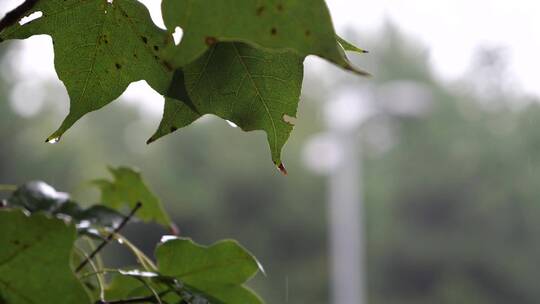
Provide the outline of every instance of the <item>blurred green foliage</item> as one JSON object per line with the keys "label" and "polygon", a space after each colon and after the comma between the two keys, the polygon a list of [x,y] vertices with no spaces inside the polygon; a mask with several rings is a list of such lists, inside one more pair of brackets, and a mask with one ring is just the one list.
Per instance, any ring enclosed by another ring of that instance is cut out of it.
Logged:
{"label": "blurred green foliage", "polygon": [[[283,178],[268,161],[264,133],[256,132],[246,135],[216,119],[207,120],[147,147],[143,144],[157,125],[123,102],[112,104],[109,110],[86,116],[58,145],[46,145],[35,138],[44,138],[61,116],[51,109],[49,115],[26,119],[17,117],[8,104],[9,78],[0,88],[0,183],[18,184],[31,179],[46,179],[57,188],[74,192],[86,201],[98,200],[97,193],[81,182],[105,175],[105,164],[138,166],[162,200],[183,234],[208,244],[222,238],[235,238],[252,251],[264,265],[268,276],[258,278],[252,286],[270,303],[328,303],[328,263],[325,178],[312,173],[302,164],[302,150],[308,138],[323,129],[321,104],[335,89],[368,85],[376,87],[395,81],[415,81],[429,88],[433,101],[427,114],[417,118],[386,115],[384,119],[395,138],[387,149],[374,149],[365,141],[364,168],[367,233],[369,303],[505,303],[537,303],[540,297],[535,278],[539,277],[540,186],[540,106],[531,98],[503,94],[486,101],[461,84],[443,85],[430,73],[427,53],[389,27],[385,33],[376,36],[386,38],[363,41],[372,54],[360,60],[376,76],[371,80],[356,79],[329,66],[324,79],[307,79],[297,125],[286,148],[284,161],[291,175]],[[151,229],[135,225],[127,229],[139,246],[149,249],[165,231],[158,227]],[[367,139],[372,126],[382,123],[376,118],[362,129]],[[49,100],[46,104],[52,107],[58,100]]]}

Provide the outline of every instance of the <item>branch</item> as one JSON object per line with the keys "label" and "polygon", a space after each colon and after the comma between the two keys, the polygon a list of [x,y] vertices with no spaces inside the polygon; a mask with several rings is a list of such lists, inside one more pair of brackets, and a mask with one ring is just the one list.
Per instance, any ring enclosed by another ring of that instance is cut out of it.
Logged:
{"label": "branch", "polygon": [[96,304],[119,304],[138,303],[158,303],[156,300],[155,296],[150,296],[144,297],[132,298],[123,300],[105,301],[107,302],[101,301],[97,301]]}
{"label": "branch", "polygon": [[98,254],[114,237],[127,223],[134,215],[141,206],[142,208],[142,203],[138,201],[136,205],[133,209],[123,220],[117,228],[110,234],[108,236],[105,240],[104,239],[97,248],[77,267],[75,271],[76,273],[82,270],[86,264]]}
{"label": "branch", "polygon": [[27,0],[19,6],[13,10],[7,13],[1,21],[0,19],[0,32],[4,30],[6,28],[16,23],[17,22],[26,15],[26,13],[30,10],[37,4],[39,0]]}
{"label": "branch", "polygon": [[138,297],[120,300],[108,301],[103,301],[99,300],[94,304],[119,304],[140,303],[159,303],[159,298],[164,296],[170,292],[172,290],[168,290],[161,292],[158,294],[153,295],[144,297]]}

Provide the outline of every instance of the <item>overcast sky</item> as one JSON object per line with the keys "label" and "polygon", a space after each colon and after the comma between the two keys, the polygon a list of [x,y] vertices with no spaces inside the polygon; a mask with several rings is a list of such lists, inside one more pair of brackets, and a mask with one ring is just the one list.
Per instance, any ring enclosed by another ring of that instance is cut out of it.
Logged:
{"label": "overcast sky", "polygon": [[[400,28],[402,32],[414,38],[430,51],[430,61],[435,72],[444,79],[454,79],[465,73],[470,64],[473,54],[479,47],[503,47],[509,57],[510,70],[516,81],[526,92],[540,96],[540,85],[537,74],[540,69],[540,0],[370,0],[327,0],[338,31],[343,33],[348,27],[363,32],[376,32],[388,19]],[[47,38],[35,37],[22,43],[23,49],[17,54],[21,77],[31,76],[35,78],[56,79],[53,67],[53,57],[52,46]],[[150,9],[155,22],[162,26],[158,0],[142,0]],[[20,0],[1,0],[0,16],[23,1]],[[129,96],[151,96],[145,85],[140,85],[128,92]]]}

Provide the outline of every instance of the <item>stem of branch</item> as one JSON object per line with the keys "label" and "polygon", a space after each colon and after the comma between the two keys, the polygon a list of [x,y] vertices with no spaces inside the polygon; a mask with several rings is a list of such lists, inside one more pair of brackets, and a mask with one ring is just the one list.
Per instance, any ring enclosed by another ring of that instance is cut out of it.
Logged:
{"label": "stem of branch", "polygon": [[82,270],[86,264],[98,254],[114,237],[127,223],[142,206],[142,202],[137,202],[136,206],[132,209],[130,213],[126,216],[117,228],[104,240],[100,244],[85,260],[81,262],[81,264],[77,267],[75,271],[76,273]]}
{"label": "stem of branch", "polygon": [[143,297],[133,298],[122,300],[106,301],[108,302],[99,301],[95,303],[97,304],[119,304],[138,303],[157,303],[155,296],[151,296]]}
{"label": "stem of branch", "polygon": [[120,300],[108,301],[99,301],[95,303],[97,304],[118,304],[139,303],[158,303],[160,297],[162,297],[170,292],[172,290],[168,290],[164,291],[159,293],[160,294],[155,294],[151,296],[141,297]]}
{"label": "stem of branch", "polygon": [[30,10],[37,4],[39,0],[27,0],[19,6],[13,10],[7,13],[1,21],[0,19],[0,32],[4,30],[6,28],[14,24],[24,17],[26,13]]}

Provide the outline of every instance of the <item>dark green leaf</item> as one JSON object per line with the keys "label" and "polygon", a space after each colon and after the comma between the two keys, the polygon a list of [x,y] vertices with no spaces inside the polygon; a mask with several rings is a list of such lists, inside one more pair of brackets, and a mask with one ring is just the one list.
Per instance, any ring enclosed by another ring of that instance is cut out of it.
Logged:
{"label": "dark green leaf", "polygon": [[90,303],[90,299],[87,293],[70,268],[69,262],[76,236],[75,226],[68,225],[59,219],[49,218],[43,214],[39,214],[29,217],[19,210],[10,210],[8,211],[0,211],[0,299],[3,299],[3,303],[16,304],[24,304],[39,303],[43,304],[74,303]]}
{"label": "dark green leaf", "polygon": [[[263,130],[267,133],[272,159],[277,165],[281,164],[281,151],[293,128],[303,79],[303,65],[300,57],[290,52],[268,52],[240,43],[218,43],[209,49],[205,55],[194,63],[189,65],[183,71],[177,70],[170,95],[176,99],[167,98],[162,122],[150,142],[189,124],[205,114],[213,114],[233,122],[246,131]],[[185,88],[181,85],[185,82]]]}
{"label": "dark green leaf", "polygon": [[255,258],[235,241],[228,240],[219,242],[209,247],[199,246],[189,239],[177,239],[168,241],[157,248],[156,255],[159,270],[162,275],[176,278],[188,286],[225,304],[257,304],[264,303],[254,293],[243,285],[247,281],[255,275],[259,269],[259,264]]}
{"label": "dark green leaf", "polygon": [[34,35],[47,34],[51,36],[54,43],[56,71],[60,79],[64,82],[71,100],[70,112],[58,130],[49,137],[47,141],[55,141],[79,119],[87,113],[101,108],[119,97],[131,82],[145,79],[153,89],[164,94],[170,82],[172,75],[167,63],[161,60],[160,53],[167,45],[172,44],[172,37],[154,25],[146,8],[136,0],[41,0],[27,13],[42,12],[42,17],[21,26],[17,22],[0,33],[0,40],[15,39],[24,39]]}
{"label": "dark green leaf", "polygon": [[253,1],[249,0],[208,0],[204,1],[182,0],[163,0],[162,5],[162,12],[165,23],[169,30],[173,30],[177,27],[181,27],[184,33],[182,40],[176,48],[171,48],[167,55],[176,67],[182,67],[192,62],[203,54],[209,47],[217,42],[229,41],[244,42],[252,45],[270,49],[289,50],[293,51],[302,58],[308,55],[318,55],[347,69],[366,75],[363,71],[353,68],[343,53],[339,51],[335,33],[329,12],[324,0],[284,0],[280,1],[270,0]]}

